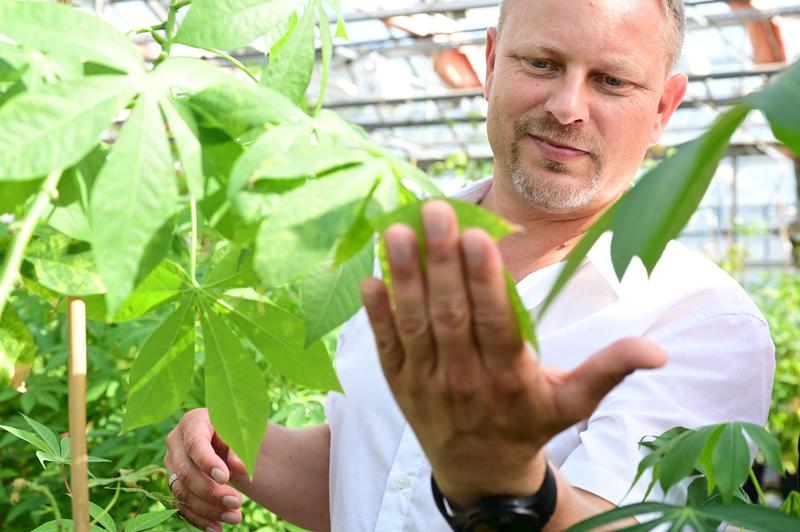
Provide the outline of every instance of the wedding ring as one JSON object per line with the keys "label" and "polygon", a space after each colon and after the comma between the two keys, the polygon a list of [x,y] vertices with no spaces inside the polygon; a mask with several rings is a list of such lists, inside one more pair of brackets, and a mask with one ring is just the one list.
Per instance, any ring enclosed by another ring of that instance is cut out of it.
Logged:
{"label": "wedding ring", "polygon": [[172,489],[172,485],[178,480],[178,478],[177,474],[173,473],[172,473],[169,478],[168,482],[168,486],[170,490]]}

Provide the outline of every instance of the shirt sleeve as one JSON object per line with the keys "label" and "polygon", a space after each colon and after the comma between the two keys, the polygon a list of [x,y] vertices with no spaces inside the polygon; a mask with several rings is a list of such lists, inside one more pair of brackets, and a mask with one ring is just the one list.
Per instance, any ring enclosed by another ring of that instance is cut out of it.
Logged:
{"label": "shirt sleeve", "polygon": [[[645,337],[664,348],[669,358],[665,366],[656,370],[636,371],[609,393],[579,432],[580,443],[560,467],[560,471],[573,486],[595,494],[618,506],[642,501],[652,477],[649,471],[631,488],[639,462],[648,452],[637,444],[643,437],[658,435],[675,426],[692,428],[729,421],[743,421],[764,425],[768,414],[775,363],[774,348],[767,325],[761,317],[748,313],[729,312],[721,314],[696,316],[648,333]],[[687,482],[664,494],[657,485],[647,499],[684,504]]]}

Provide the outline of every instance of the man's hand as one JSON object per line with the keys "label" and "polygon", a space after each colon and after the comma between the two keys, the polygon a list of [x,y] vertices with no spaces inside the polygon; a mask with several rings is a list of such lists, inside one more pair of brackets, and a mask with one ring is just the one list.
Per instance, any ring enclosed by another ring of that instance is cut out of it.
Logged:
{"label": "man's hand", "polygon": [[188,521],[207,532],[222,530],[219,521],[234,524],[238,523],[242,517],[239,509],[242,503],[241,495],[235,488],[226,485],[231,475],[246,475],[246,468],[241,461],[216,434],[212,426],[206,409],[195,409],[185,414],[178,425],[170,432],[166,439],[168,450],[164,459],[165,466],[178,476],[171,486],[172,492],[180,502],[179,509]]}
{"label": "man's hand", "polygon": [[362,283],[362,295],[375,335],[383,370],[402,412],[411,424],[432,466],[438,484],[449,500],[467,505],[482,497],[499,494],[529,495],[537,491],[544,477],[545,461],[541,449],[554,435],[590,414],[605,395],[635,368],[654,368],[665,364],[666,354],[654,345],[639,339],[621,340],[594,355],[570,373],[541,367],[531,350],[524,343],[507,293],[500,251],[488,235],[479,229],[469,229],[460,235],[454,212],[446,202],[433,201],[423,205],[422,214],[426,237],[427,269],[421,269],[415,232],[408,226],[392,225],[385,234],[393,286],[391,298],[382,282],[371,278]]}

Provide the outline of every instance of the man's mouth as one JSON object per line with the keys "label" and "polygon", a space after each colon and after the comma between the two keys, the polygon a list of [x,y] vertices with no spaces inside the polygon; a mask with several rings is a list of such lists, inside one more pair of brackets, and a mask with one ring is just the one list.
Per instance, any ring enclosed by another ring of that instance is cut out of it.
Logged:
{"label": "man's mouth", "polygon": [[544,137],[535,135],[530,135],[542,155],[546,158],[556,162],[565,163],[574,162],[583,157],[589,156],[589,152],[579,149],[579,148]]}

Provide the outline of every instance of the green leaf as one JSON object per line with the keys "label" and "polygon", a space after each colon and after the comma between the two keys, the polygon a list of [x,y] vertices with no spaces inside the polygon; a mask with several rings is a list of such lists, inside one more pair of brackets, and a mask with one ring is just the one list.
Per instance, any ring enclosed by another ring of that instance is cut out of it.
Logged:
{"label": "green leaf", "polygon": [[0,154],[0,180],[37,178],[59,168],[71,166],[84,157],[96,144],[101,133],[110,125],[118,112],[132,96],[135,90],[128,77],[107,75],[60,82],[20,94],[0,108],[0,144],[4,147]]}
{"label": "green leaf", "polygon": [[76,57],[127,72],[137,73],[144,71],[144,62],[136,47],[124,36],[107,23],[92,15],[72,7],[50,3],[5,1],[0,4],[0,33],[19,43],[47,52],[62,52],[67,51]]}
{"label": "green leaf", "polygon": [[175,42],[203,48],[234,49],[246,46],[281,24],[294,10],[300,4],[300,0],[194,0],[175,38]]}
{"label": "green leaf", "polygon": [[363,154],[331,142],[312,143],[313,130],[307,122],[291,122],[270,128],[255,140],[237,161],[232,170],[228,188],[229,198],[248,185],[262,179],[294,179],[317,176],[335,169],[365,161]]}
{"label": "green leaf", "polygon": [[792,150],[795,154],[800,155],[800,61],[794,63],[772,79],[769,85],[758,92],[749,95],[746,99],[747,104],[762,111],[766,115],[775,136]]}
{"label": "green leaf", "polygon": [[370,276],[373,271],[374,255],[373,246],[366,246],[359,254],[338,267],[334,267],[331,261],[322,264],[311,272],[304,280],[302,290],[302,304],[306,325],[306,346],[310,344],[346,321],[361,307],[360,284],[363,279]]}
{"label": "green leaf", "polygon": [[302,118],[303,112],[293,103],[279,92],[260,86],[250,86],[243,83],[229,83],[210,87],[190,97],[188,103],[203,119],[203,125],[223,130],[233,139],[237,139],[251,130],[261,130],[265,125]]}
{"label": "green leaf", "polygon": [[716,487],[717,483],[713,462],[714,451],[724,428],[724,424],[720,424],[715,427],[707,440],[698,460],[700,466],[707,479],[707,494],[709,497]]}
{"label": "green leaf", "polygon": [[191,94],[196,93],[218,84],[229,83],[234,83],[235,79],[229,73],[207,61],[200,59],[185,57],[168,57],[153,72],[153,81],[159,83],[166,89],[167,94],[171,95],[171,89],[178,89],[185,93]]}
{"label": "green leaf", "polygon": [[720,159],[725,155],[730,137],[749,112],[747,106],[739,105],[724,113],[707,133],[698,139],[682,146],[675,155],[666,159],[648,173],[620,200],[615,212],[613,227],[614,235],[611,246],[612,260],[616,274],[620,280],[633,257],[638,255],[649,273],[653,270],[668,242],[678,235],[698,206],[714,175]]}
{"label": "green leaf", "polygon": [[346,29],[342,11],[342,8],[340,0],[325,0],[325,2],[333,8],[337,16],[337,28],[336,32],[335,37],[345,39],[349,39]]}
{"label": "green leaf", "polygon": [[56,234],[49,237],[37,239],[30,244],[26,252],[26,259],[34,265],[38,282],[44,286],[60,294],[67,296],[85,296],[105,293],[106,289],[96,267],[91,253],[87,251],[76,253],[70,253],[70,240],[66,237]]}
{"label": "green leaf", "polygon": [[54,454],[50,452],[41,451],[37,451],[35,454],[41,465],[46,470],[46,462],[52,462],[60,464],[67,464],[69,461],[59,455]]}
{"label": "green leaf", "polygon": [[214,262],[206,275],[202,279],[201,286],[206,290],[216,290],[223,291],[232,288],[254,286],[257,282],[253,268],[252,252],[231,245],[226,248],[218,261]]}
{"label": "green leaf", "polygon": [[781,458],[780,451],[780,445],[777,439],[761,426],[755,424],[744,422],[740,422],[741,425],[752,440],[763,454],[768,463],[779,473],[783,475],[785,471]]}
{"label": "green leaf", "polygon": [[98,267],[108,290],[107,299],[108,310],[112,313],[118,309],[133,288],[147,247],[150,241],[175,212],[178,198],[171,152],[156,99],[151,93],[144,92],[112,148],[108,161],[97,178],[91,197],[91,214],[93,237],[93,248]]}
{"label": "green leaf", "polygon": [[529,312],[525,307],[516,288],[516,284],[511,276],[508,272],[504,272],[506,287],[510,300],[523,340],[529,342],[538,355],[540,350],[537,336],[536,336],[534,324]]}
{"label": "green leaf", "polygon": [[198,200],[203,198],[205,193],[204,178],[202,160],[202,148],[199,141],[199,130],[195,119],[190,110],[185,104],[170,97],[162,97],[160,101],[161,108],[173,137],[186,179],[189,191]]}
{"label": "green leaf", "polygon": [[31,531],[32,532],[66,532],[74,530],[73,520],[69,519],[60,519],[47,522],[43,524]]}
{"label": "green leaf", "polygon": [[0,386],[10,385],[15,388],[21,386],[30,371],[35,359],[37,347],[26,325],[20,318],[12,305],[7,304],[0,318]]}
{"label": "green leaf", "polygon": [[252,477],[256,460],[269,418],[269,406],[266,382],[262,373],[252,358],[245,351],[228,322],[206,306],[202,315],[202,323],[205,346],[206,403],[212,423],[221,439],[227,443],[242,460]]}
{"label": "green leaf", "polygon": [[22,414],[21,415],[30,427],[38,434],[47,445],[50,451],[55,454],[59,454],[60,447],[57,436],[52,430],[40,423]]}
{"label": "green leaf", "polygon": [[782,513],[789,515],[795,518],[800,519],[800,492],[796,491],[792,491],[786,498],[781,505],[779,509]]}
{"label": "green leaf", "polygon": [[319,94],[315,109],[315,114],[319,112],[322,107],[326,88],[327,86],[330,67],[333,51],[333,45],[328,17],[323,5],[321,2],[317,2],[317,17],[321,42],[321,47],[322,69]]}
{"label": "green leaf", "polygon": [[617,530],[651,530],[660,523],[681,524],[668,530],[684,530],[684,525],[693,530],[714,531],[718,528],[714,524],[725,520],[729,526],[742,527],[755,532],[790,532],[797,531],[800,521],[780,513],[778,510],[757,505],[741,504],[725,504],[711,503],[701,507],[679,506],[650,502],[645,502],[616,508],[586,520],[569,528],[566,532],[590,532],[623,519],[650,514],[661,514],[660,518],[625,528],[613,528]]}
{"label": "green leaf", "polygon": [[273,46],[268,66],[260,81],[261,84],[274,89],[286,95],[291,101],[298,103],[302,102],[311,79],[316,55],[314,43],[314,24],[316,16],[316,10],[319,0],[309,0],[302,16],[286,40],[280,47]]}
{"label": "green leaf", "polygon": [[37,434],[10,426],[0,425],[0,428],[10,433],[16,437],[32,445],[42,451],[47,452],[49,448],[48,444],[40,437]]}
{"label": "green leaf", "polygon": [[138,515],[127,521],[124,528],[124,532],[137,532],[149,530],[164,522],[175,514],[179,510],[175,509],[168,510],[154,511]]}
{"label": "green leaf", "polygon": [[730,502],[736,489],[742,485],[747,477],[751,462],[748,445],[743,435],[741,425],[735,422],[725,424],[713,453],[712,461],[717,487],[724,502]]}
{"label": "green leaf", "polygon": [[43,181],[41,178],[36,180],[16,181],[0,181],[0,214],[7,213],[14,213],[23,206],[28,198],[38,191]]}
{"label": "green leaf", "polygon": [[257,235],[254,265],[265,286],[276,286],[302,277],[321,263],[332,257],[334,244],[345,232],[357,215],[362,198],[368,194],[377,178],[385,171],[385,165],[379,161],[346,169],[308,183],[283,195],[270,216],[260,227]]}
{"label": "green leaf", "polygon": [[[92,296],[85,298],[87,309],[87,317],[94,320],[118,323],[132,320],[140,317],[175,300],[180,295],[182,290],[189,287],[188,276],[181,266],[168,260],[159,264],[134,290],[126,299],[120,308],[111,317],[107,313],[104,296]],[[66,305],[58,307],[60,311],[66,312]]]}
{"label": "green leaf", "polygon": [[228,318],[255,346],[261,354],[277,371],[298,384],[321,390],[342,390],[323,342],[317,341],[305,347],[306,331],[305,323],[294,315],[270,303],[237,298],[229,299],[231,311]]}
{"label": "green leaf", "polygon": [[92,518],[98,522],[105,530],[109,531],[116,532],[116,526],[113,518],[102,508],[89,500],[89,512]]}
{"label": "green leaf", "polygon": [[189,390],[193,373],[195,345],[194,301],[193,296],[188,296],[181,301],[180,307],[159,326],[145,342],[137,356],[130,373],[128,398],[122,429],[124,431],[155,423],[172,413],[178,408]]}
{"label": "green leaf", "polygon": [[672,441],[660,461],[659,473],[658,477],[661,486],[665,494],[673,486],[692,473],[709,437],[713,431],[708,428],[704,428],[684,434]]}
{"label": "green leaf", "polygon": [[608,209],[590,228],[572,250],[556,280],[544,300],[537,317],[541,319],[572,276],[583,263],[585,258],[600,237],[611,228],[616,212],[617,204]]}

